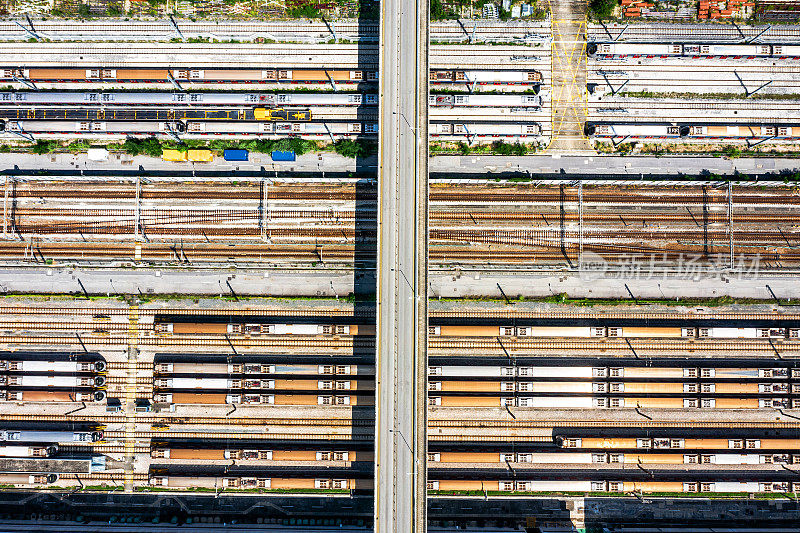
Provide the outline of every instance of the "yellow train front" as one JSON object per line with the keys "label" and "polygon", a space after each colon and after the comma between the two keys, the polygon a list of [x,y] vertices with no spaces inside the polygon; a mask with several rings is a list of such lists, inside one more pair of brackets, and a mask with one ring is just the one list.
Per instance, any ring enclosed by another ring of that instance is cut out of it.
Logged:
{"label": "yellow train front", "polygon": [[308,109],[295,109],[289,110],[280,108],[270,109],[258,107],[254,109],[254,119],[260,121],[283,121],[306,122],[311,121],[311,111]]}

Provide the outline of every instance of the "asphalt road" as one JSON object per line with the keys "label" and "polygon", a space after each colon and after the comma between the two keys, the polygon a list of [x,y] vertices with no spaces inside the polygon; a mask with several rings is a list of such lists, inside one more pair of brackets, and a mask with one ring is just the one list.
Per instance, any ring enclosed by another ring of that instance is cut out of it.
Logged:
{"label": "asphalt road", "polygon": [[[532,155],[528,156],[437,156],[430,159],[429,170],[433,173],[473,174],[490,174],[513,172],[540,174],[557,177],[563,175],[592,175],[600,178],[608,174],[636,177],[643,175],[715,174],[728,175],[736,173],[753,174],[779,173],[783,171],[800,171],[800,159],[784,158],[745,158],[727,159],[719,157],[579,156]],[[306,154],[298,157],[295,162],[273,163],[268,154],[251,154],[251,161],[233,164],[217,157],[212,163],[178,163],[142,156],[112,156],[109,161],[99,162],[87,161],[85,154],[73,155],[69,154],[45,155],[23,154],[3,154],[0,169],[13,169],[16,165],[21,169],[71,170],[76,172],[96,170],[107,171],[116,169],[133,170],[141,167],[149,171],[190,171],[194,170],[237,171],[265,171],[269,174],[284,171],[307,172],[334,172],[377,171],[377,157],[371,157],[357,161],[328,152],[320,154]],[[408,125],[401,116],[397,121],[396,132],[402,127],[408,130]]]}
{"label": "asphalt road", "polygon": [[427,0],[390,0],[381,3],[380,146],[378,230],[378,304],[376,400],[375,533],[424,533],[426,524],[425,450],[426,446],[426,380],[427,297],[427,163],[428,7]]}

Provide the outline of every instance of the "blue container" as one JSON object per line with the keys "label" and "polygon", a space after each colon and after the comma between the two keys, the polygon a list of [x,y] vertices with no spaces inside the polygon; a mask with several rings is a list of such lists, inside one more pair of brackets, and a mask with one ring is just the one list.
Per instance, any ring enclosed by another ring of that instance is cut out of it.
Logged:
{"label": "blue container", "polygon": [[240,149],[224,149],[223,156],[226,161],[248,161],[248,157],[249,153],[248,150]]}
{"label": "blue container", "polygon": [[296,160],[296,154],[292,151],[274,151],[270,154],[273,161],[283,161],[290,162]]}

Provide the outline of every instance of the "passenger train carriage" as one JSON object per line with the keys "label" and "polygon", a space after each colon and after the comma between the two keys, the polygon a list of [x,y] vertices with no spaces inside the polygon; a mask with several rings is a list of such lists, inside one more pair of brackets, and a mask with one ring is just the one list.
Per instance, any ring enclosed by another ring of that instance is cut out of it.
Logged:
{"label": "passenger train carriage", "polygon": [[649,327],[607,326],[499,326],[429,326],[429,336],[498,337],[559,337],[596,338],[600,337],[617,338],[751,338],[779,339],[783,338],[800,339],[800,327],[769,327],[747,328],[715,327]]}
{"label": "passenger train carriage", "polygon": [[0,121],[0,132],[6,131],[6,135],[96,135],[123,136],[131,135],[196,136],[231,135],[273,137],[283,137],[292,136],[329,139],[331,135],[342,137],[358,137],[364,135],[376,135],[378,130],[377,122],[324,121],[304,122],[256,121],[195,120],[155,121],[115,121],[103,120],[89,121],[59,120],[24,120]]}
{"label": "passenger train carriage", "polygon": [[688,140],[774,140],[795,141],[800,139],[800,124],[686,124],[664,123],[659,124],[645,123],[587,123],[584,130],[587,136],[612,139],[627,138],[641,139]]}
{"label": "passenger train carriage", "polygon": [[484,107],[491,107],[532,108],[539,109],[542,105],[542,99],[540,95],[520,94],[504,94],[500,95],[494,94],[490,95],[482,94],[431,94],[429,97],[429,105],[435,108],[440,107],[465,107],[469,108]]}
{"label": "passenger train carriage", "polygon": [[113,106],[138,105],[155,106],[246,106],[259,105],[344,106],[377,105],[377,94],[345,93],[298,93],[202,92],[194,93],[178,92],[84,92],[34,91],[0,92],[0,105],[32,106],[39,105],[96,105]]}
{"label": "passenger train carriage", "polygon": [[539,123],[532,122],[528,123],[516,123],[510,122],[502,123],[480,122],[458,122],[430,120],[429,133],[432,139],[445,140],[449,139],[462,140],[468,140],[472,138],[512,137],[514,138],[537,137],[541,135],[541,127]]}
{"label": "passenger train carriage", "polygon": [[[370,69],[214,69],[188,68],[171,69],[157,68],[62,68],[6,66],[0,68],[0,81],[13,82],[74,83],[147,83],[181,85],[232,83],[254,84],[258,83],[277,84],[321,84],[330,86],[343,85],[347,86],[365,83],[378,83],[378,71]],[[542,83],[543,75],[539,71],[503,69],[491,70],[431,69],[429,79],[432,84],[523,85],[535,85]]]}
{"label": "passenger train carriage", "polygon": [[800,492],[800,482],[783,480],[777,481],[743,481],[710,479],[706,481],[692,480],[685,481],[678,479],[671,481],[634,481],[610,480],[538,479],[524,480],[525,472],[516,472],[516,479],[497,480],[493,479],[479,480],[439,479],[441,473],[429,473],[427,487],[429,491],[480,491],[523,492],[592,493],[718,493],[793,493]]}
{"label": "passenger train carriage", "polygon": [[0,442],[31,443],[89,443],[101,441],[104,435],[102,431],[64,431],[14,429],[0,431]]}
{"label": "passenger train carriage", "polygon": [[587,55],[600,58],[611,57],[654,57],[663,58],[667,57],[686,58],[715,57],[737,59],[774,58],[793,59],[800,59],[800,46],[796,45],[776,44],[733,44],[711,43],[671,43],[611,42],[594,42],[587,45]]}
{"label": "passenger train carriage", "polygon": [[495,84],[499,85],[508,84],[538,84],[542,82],[543,78],[541,72],[535,71],[497,70],[493,71],[489,70],[451,70],[431,69],[429,80],[431,84],[447,84],[451,83],[466,84],[473,83],[481,85],[486,84]]}
{"label": "passenger train carriage", "polygon": [[93,82],[102,83],[117,82],[183,84],[234,83],[278,83],[343,84],[376,83],[378,79],[378,72],[373,70],[329,69],[196,69],[98,68],[60,68],[38,67],[21,68],[17,67],[0,67],[0,80],[7,81],[26,80],[36,82]]}

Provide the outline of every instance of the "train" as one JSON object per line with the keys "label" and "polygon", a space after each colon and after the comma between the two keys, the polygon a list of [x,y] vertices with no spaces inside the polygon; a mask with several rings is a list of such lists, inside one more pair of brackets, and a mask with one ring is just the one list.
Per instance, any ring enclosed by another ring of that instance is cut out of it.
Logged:
{"label": "train", "polygon": [[[525,479],[525,472],[517,472],[514,479],[446,479],[446,475],[435,471],[428,476],[427,489],[432,492],[465,491],[516,493],[725,493],[785,493],[800,492],[800,482],[783,480],[745,481],[714,479],[704,480],[708,476],[676,475],[671,479],[649,481],[602,479],[593,479],[589,473],[583,475],[591,479],[570,479],[556,472],[550,475],[550,479]],[[150,486],[179,490],[204,489],[231,490],[291,490],[295,491],[344,490],[372,490],[374,480],[361,478],[295,477],[276,477],[265,474],[244,476],[228,474],[202,476],[198,475],[151,474],[149,481]]]}
{"label": "train", "polygon": [[375,457],[372,451],[333,450],[329,444],[326,449],[263,449],[241,448],[190,448],[156,447],[151,450],[151,457],[155,459],[221,461],[286,461],[321,462],[325,463],[334,462],[372,461]]}
{"label": "train", "polygon": [[0,372],[51,373],[101,373],[105,371],[106,367],[106,362],[101,360],[95,361],[56,361],[50,360],[46,361],[32,360],[12,360],[4,359],[0,361]]}
{"label": "train", "polygon": [[75,106],[71,107],[57,106],[41,106],[33,107],[9,106],[0,108],[0,119],[7,123],[14,123],[18,121],[36,121],[40,122],[80,120],[91,123],[102,122],[107,123],[133,121],[143,122],[152,121],[201,121],[205,122],[222,121],[232,121],[311,122],[311,112],[308,108],[303,109],[248,107],[173,106],[167,107],[140,106],[136,107]]}
{"label": "train", "polygon": [[429,134],[431,138],[442,140],[470,140],[474,138],[516,138],[537,137],[541,135],[542,130],[540,124],[535,122],[523,122],[519,123],[509,122],[461,122],[430,120],[429,125]]}
{"label": "train", "polygon": [[800,124],[739,124],[735,123],[727,124],[722,123],[714,124],[638,123],[586,123],[584,133],[589,137],[614,139],[618,138],[676,140],[765,140],[792,141],[800,139]]}
{"label": "train", "polygon": [[347,390],[374,390],[374,383],[371,379],[366,381],[348,380],[286,379],[230,378],[201,377],[168,377],[164,378],[154,378],[153,383],[155,389],[192,390],[246,390],[250,391],[265,390],[294,391],[330,390],[342,391]]}
{"label": "train", "polygon": [[[232,83],[304,84],[347,85],[378,82],[378,70],[358,69],[214,69],[184,68],[176,69],[154,68],[66,68],[2,66],[0,70],[0,82],[79,83],[157,83],[177,85]],[[433,84],[520,85],[537,85],[543,82],[542,72],[527,70],[493,70],[431,69],[429,80]]]}
{"label": "train", "polygon": [[200,106],[244,106],[261,105],[344,106],[377,105],[378,99],[376,93],[297,93],[201,92],[196,93],[178,92],[81,92],[48,91],[33,91],[0,92],[0,104],[16,104],[24,106],[49,105],[78,105],[82,106],[96,104],[106,106],[140,105],[153,106],[175,106],[179,105]]}
{"label": "train", "polygon": [[[0,92],[0,105],[35,106],[42,105],[65,106],[83,106],[96,104],[106,106],[178,106],[187,105],[192,107],[203,106],[212,106],[290,105],[334,107],[343,106],[378,105],[378,94],[344,93],[284,93],[202,92],[193,93],[179,92],[85,92],[45,91],[34,91]],[[430,94],[429,105],[436,107],[505,107],[538,108],[542,106],[541,96],[530,94],[504,94],[500,95],[472,94]]]}
{"label": "train", "polygon": [[135,83],[201,84],[218,83],[274,83],[297,84],[357,84],[365,82],[377,83],[378,79],[378,70],[328,69],[171,69],[158,68],[154,69],[142,68],[62,68],[40,67],[21,68],[13,66],[0,68],[0,81],[60,82]]}
{"label": "train", "polygon": [[429,82],[434,85],[439,84],[450,84],[454,83],[463,84],[476,84],[483,85],[487,84],[504,85],[517,85],[538,84],[542,83],[543,79],[541,72],[533,70],[454,70],[430,69]]}
{"label": "train", "polygon": [[542,99],[540,95],[522,94],[504,94],[500,95],[472,94],[431,94],[429,97],[429,105],[433,107],[466,107],[470,108],[483,107],[498,107],[541,108],[542,104]]}
{"label": "train", "polygon": [[[746,328],[718,327],[598,326],[544,326],[478,325],[474,326],[432,325],[428,330],[430,337],[557,337],[588,338],[644,338],[723,339],[800,339],[800,327],[750,327]],[[208,334],[251,335],[337,335],[354,336],[375,334],[375,325],[349,325],[266,323],[222,322],[217,323],[173,322],[155,322],[154,328],[156,333],[162,335]]]}
{"label": "train", "polygon": [[234,121],[216,120],[159,120],[149,121],[127,120],[48,120],[25,119],[0,121],[0,132],[15,135],[112,135],[121,136],[132,135],[197,136],[216,135],[295,136],[311,138],[328,138],[332,136],[344,136],[357,137],[363,135],[376,135],[378,131],[378,122],[323,121],[311,122]]}
{"label": "train", "polygon": [[671,429],[654,436],[645,431],[638,434],[614,434],[603,436],[580,436],[581,429],[566,435],[556,434],[551,441],[535,441],[461,442],[431,441],[428,446],[428,461],[432,463],[489,463],[552,464],[639,464],[665,465],[684,464],[752,465],[761,464],[800,464],[800,438],[777,438],[753,432],[732,432],[726,437],[698,435]]}
{"label": "train", "polygon": [[305,489],[312,490],[349,490],[372,489],[373,468],[367,463],[353,463],[348,466],[309,467],[305,466],[252,465],[170,465],[150,463],[150,484],[154,486],[177,489],[200,488],[229,489],[269,489],[301,491]]}
{"label": "train", "polygon": [[[271,136],[296,136],[306,138],[316,138],[374,136],[378,134],[378,122],[359,122],[335,120],[289,122],[265,118],[253,121],[216,119],[205,119],[168,120],[66,120],[12,119],[0,120],[0,133],[16,135],[123,135],[204,136],[214,135]],[[513,138],[517,139],[541,136],[541,127],[539,123],[430,121],[430,136],[440,140],[461,140]]]}
{"label": "train", "polygon": [[505,396],[499,394],[491,395],[482,395],[468,394],[464,391],[450,395],[428,395],[428,405],[432,407],[487,408],[510,407],[546,409],[722,409],[742,410],[757,409],[800,409],[800,399],[791,399],[783,397],[725,397],[721,398],[707,397],[660,397],[614,396],[610,397],[557,395],[539,396],[513,395],[513,391],[508,391]]}
{"label": "train", "polygon": [[554,473],[551,477],[556,479],[538,479],[524,480],[525,473],[516,472],[516,479],[476,479],[472,480],[456,479],[437,479],[437,473],[429,473],[427,487],[428,491],[462,491],[536,493],[716,493],[793,493],[800,492],[800,482],[786,481],[752,481],[718,480],[712,479],[707,481],[691,480],[691,474],[687,476],[690,480],[683,480],[677,476],[675,480],[653,481],[633,481],[613,480],[569,479]]}
{"label": "train", "polygon": [[38,486],[55,484],[59,479],[59,475],[54,473],[39,473],[35,474],[17,473],[0,473],[0,484],[24,487],[29,486]]}
{"label": "train", "polygon": [[327,490],[363,490],[373,489],[372,479],[330,478],[268,477],[264,475],[243,476],[225,475],[219,476],[151,475],[149,482],[150,486],[182,490],[195,489],[199,488],[224,490],[228,489],[241,490],[255,489],[274,490],[291,490],[295,492],[306,490],[312,491]]}
{"label": "train", "polygon": [[205,374],[248,374],[252,375],[259,374],[269,375],[276,374],[318,375],[358,375],[373,376],[375,372],[374,365],[334,364],[321,365],[317,364],[276,364],[256,362],[216,363],[176,362],[156,362],[153,370],[157,374],[188,374],[192,375]]}
{"label": "train", "polygon": [[191,405],[220,405],[231,404],[273,406],[370,406],[374,405],[374,395],[318,394],[271,394],[249,393],[236,394],[209,392],[155,392],[152,399],[157,403]]}
{"label": "train", "polygon": [[[750,383],[734,382],[712,383],[697,383],[675,382],[669,383],[655,382],[594,382],[560,381],[429,381],[428,388],[429,392],[511,392],[541,394],[566,394],[575,395],[600,394],[663,395],[700,394],[735,395],[784,394],[800,394],[800,385],[781,383]],[[228,380],[229,383],[236,383],[236,380]]]}
{"label": "train", "polygon": [[43,388],[60,387],[64,388],[85,387],[101,387],[105,385],[105,377],[101,376],[90,377],[82,376],[42,375],[0,375],[0,386],[34,388]]}
{"label": "train", "polygon": [[[558,435],[554,441],[565,449],[579,449],[595,451],[600,450],[682,450],[701,451],[738,450],[742,453],[753,453],[753,450],[770,450],[774,453],[786,454],[800,451],[800,441],[796,438],[773,438],[769,437],[749,438],[743,438],[739,435],[721,438],[691,437],[675,435],[657,437],[643,436],[574,437]],[[800,462],[800,455],[792,453],[790,462],[795,463]]]}
{"label": "train", "polygon": [[354,336],[375,334],[375,325],[295,324],[277,323],[273,324],[257,323],[202,323],[180,322],[156,322],[154,327],[157,334],[168,335],[197,334],[220,334],[243,335],[323,335],[327,336],[332,335]]}
{"label": "train", "polygon": [[254,110],[254,119],[260,121],[294,121],[307,122],[311,121],[311,111],[308,109],[286,109],[280,108],[276,109],[257,107]]}
{"label": "train", "polygon": [[754,44],[689,43],[645,43],[621,42],[592,42],[587,45],[587,56],[601,58],[614,57],[651,58],[684,57],[688,58],[711,57],[738,59],[773,58],[795,59],[800,57],[800,46],[796,45],[758,43]]}
{"label": "train", "polygon": [[106,397],[105,391],[83,392],[41,390],[0,390],[0,401],[29,402],[102,402]]}
{"label": "train", "polygon": [[[622,366],[629,363],[628,359],[615,361],[615,366],[572,366],[573,361],[566,360],[564,366],[529,366],[529,363],[520,363],[513,366],[493,365],[451,365],[433,364],[428,367],[428,378],[434,381],[437,377],[452,378],[496,378],[513,377],[543,379],[551,383],[553,378],[576,380],[584,380],[609,378],[616,379],[620,378],[655,380],[709,379],[714,378],[720,379],[753,380],[800,378],[800,368],[773,367],[738,367],[650,366]],[[792,390],[797,392],[796,384],[792,384]],[[670,363],[662,360],[661,365]],[[708,366],[714,361],[707,361]]]}
{"label": "train", "polygon": [[793,455],[784,453],[770,454],[714,453],[708,454],[682,453],[619,453],[603,451],[580,453],[534,452],[519,453],[503,452],[429,452],[427,458],[429,463],[468,463],[472,464],[483,463],[490,464],[494,463],[545,464],[573,464],[590,465],[594,464],[661,465],[706,464],[731,465],[788,464],[800,464],[800,454]]}
{"label": "train", "polygon": [[0,457],[13,457],[17,458],[26,457],[34,457],[39,458],[50,457],[56,454],[58,450],[58,446],[54,444],[53,445],[43,446],[36,446],[14,445],[0,446]]}
{"label": "train", "polygon": [[104,436],[103,431],[96,430],[90,431],[65,431],[43,430],[32,430],[20,429],[18,430],[0,430],[0,442],[39,443],[90,443],[102,441]]}
{"label": "train", "polygon": [[493,337],[564,337],[587,338],[687,338],[745,339],[752,338],[777,339],[800,339],[800,328],[792,327],[767,327],[745,328],[717,327],[657,327],[593,326],[502,326],[429,326],[429,336]]}

